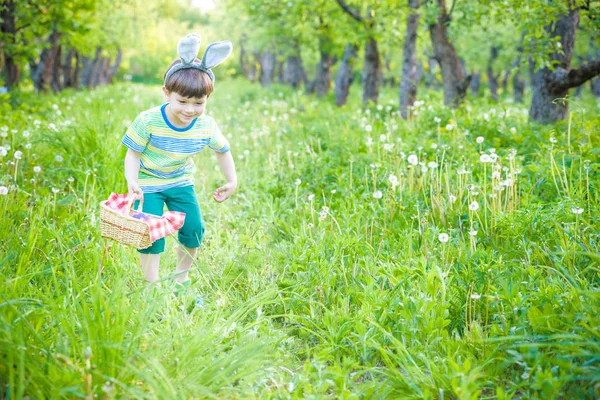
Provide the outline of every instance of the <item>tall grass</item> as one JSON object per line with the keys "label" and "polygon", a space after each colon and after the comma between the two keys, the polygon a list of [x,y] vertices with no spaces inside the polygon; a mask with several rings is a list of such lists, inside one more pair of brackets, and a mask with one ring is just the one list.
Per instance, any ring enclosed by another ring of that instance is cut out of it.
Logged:
{"label": "tall grass", "polygon": [[207,227],[205,242],[192,272],[193,291],[205,299],[205,307],[194,306],[194,293],[180,298],[173,296],[169,275],[175,267],[175,241],[169,238],[161,269],[163,289],[146,291],[135,251],[99,237],[98,204],[113,191],[125,193],[120,137],[138,112],[160,103],[159,88],[129,85],[36,98],[23,93],[11,113],[0,116],[0,144],[7,154],[0,158],[0,213],[3,223],[0,227],[0,380],[2,397],[203,398],[554,398],[599,396],[599,283],[598,116],[594,115],[595,100],[586,97],[568,122],[546,127],[528,123],[524,105],[472,99],[462,111],[445,110],[437,93],[426,93],[408,122],[398,118],[393,91],[384,93],[381,104],[361,111],[356,97],[348,107],[334,108],[331,99],[316,100],[281,86],[267,91],[241,81],[222,82],[209,101],[209,110],[231,141],[238,172],[239,190],[227,203],[217,204],[209,196],[222,179],[210,152],[199,154],[196,186]]}

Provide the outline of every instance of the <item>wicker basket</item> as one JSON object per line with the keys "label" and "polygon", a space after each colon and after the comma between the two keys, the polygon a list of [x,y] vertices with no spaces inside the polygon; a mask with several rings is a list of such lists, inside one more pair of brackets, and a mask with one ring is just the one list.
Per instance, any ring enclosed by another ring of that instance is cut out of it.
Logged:
{"label": "wicker basket", "polygon": [[[100,203],[101,236],[115,240],[119,242],[133,247],[137,249],[143,249],[152,245],[150,238],[148,225],[142,220],[131,217],[135,213],[132,209],[134,199],[133,196],[128,205],[126,215],[112,209],[106,205],[106,200]],[[141,212],[143,203],[142,199],[138,206],[137,212]]]}

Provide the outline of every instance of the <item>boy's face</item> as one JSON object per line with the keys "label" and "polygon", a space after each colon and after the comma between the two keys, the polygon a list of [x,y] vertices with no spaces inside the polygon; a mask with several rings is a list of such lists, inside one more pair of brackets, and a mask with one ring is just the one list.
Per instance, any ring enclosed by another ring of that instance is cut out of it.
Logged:
{"label": "boy's face", "polygon": [[200,116],[204,113],[207,100],[207,96],[206,95],[200,98],[193,97],[193,98],[184,97],[175,92],[169,92],[163,87],[165,98],[169,103],[170,112],[171,116],[175,119],[174,123],[178,125],[187,126],[196,118]]}

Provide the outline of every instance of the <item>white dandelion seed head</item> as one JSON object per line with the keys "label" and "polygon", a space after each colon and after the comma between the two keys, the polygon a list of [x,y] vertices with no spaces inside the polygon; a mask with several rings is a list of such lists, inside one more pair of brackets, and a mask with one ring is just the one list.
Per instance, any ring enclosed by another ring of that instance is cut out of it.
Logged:
{"label": "white dandelion seed head", "polygon": [[296,179],[295,181],[295,185],[298,186],[302,183],[300,179]]}
{"label": "white dandelion seed head", "polygon": [[490,155],[486,154],[482,154],[480,157],[480,162],[485,163],[489,163],[491,162],[491,158]]}
{"label": "white dandelion seed head", "polygon": [[440,118],[436,116],[435,118],[434,116],[434,122],[439,124],[441,122],[441,118]]}
{"label": "white dandelion seed head", "polygon": [[14,156],[15,159],[19,160],[21,159],[23,155],[22,151],[15,151]]}
{"label": "white dandelion seed head", "polygon": [[381,199],[383,195],[381,191],[378,190],[373,193],[373,197],[376,199]]}
{"label": "white dandelion seed head", "polygon": [[484,142],[484,138],[482,136],[478,136],[476,139],[476,141],[479,145],[480,144]]}
{"label": "white dandelion seed head", "polygon": [[471,299],[476,300],[480,299],[481,296],[477,293],[473,293],[471,296]]}
{"label": "white dandelion seed head", "polygon": [[24,130],[26,131],[23,131],[22,135],[24,138],[28,138],[30,136],[30,132],[28,130]]}
{"label": "white dandelion seed head", "polygon": [[477,211],[479,209],[479,205],[477,201],[473,201],[473,202],[469,204],[468,208],[472,211]]}
{"label": "white dandelion seed head", "polygon": [[493,171],[492,174],[492,178],[495,179],[500,179],[501,177],[501,173],[498,171]]}
{"label": "white dandelion seed head", "polygon": [[516,134],[517,132],[516,128],[515,127],[511,127],[510,129],[510,133],[512,134]]}
{"label": "white dandelion seed head", "polygon": [[35,174],[36,173],[40,173],[41,171],[41,167],[39,166],[34,166],[33,170]]}
{"label": "white dandelion seed head", "polygon": [[366,125],[365,127],[365,131],[367,132],[371,132],[372,130],[372,126],[370,125]]}
{"label": "white dandelion seed head", "polygon": [[448,199],[452,204],[456,202],[457,198],[457,197],[453,195],[450,195],[449,194]]}
{"label": "white dandelion seed head", "polygon": [[449,239],[449,235],[445,233],[440,233],[438,237],[438,240],[442,243],[447,243]]}
{"label": "white dandelion seed head", "polygon": [[437,162],[432,161],[427,164],[427,165],[430,169],[434,169],[438,167],[439,166]]}
{"label": "white dandelion seed head", "polygon": [[452,131],[453,130],[455,126],[452,124],[447,124],[446,126],[446,130],[448,131]]}
{"label": "white dandelion seed head", "polygon": [[582,214],[584,211],[584,209],[579,207],[574,207],[571,209],[572,213],[573,213],[577,215]]}
{"label": "white dandelion seed head", "polygon": [[314,200],[315,196],[314,194],[309,194],[308,196],[308,200],[312,202]]}
{"label": "white dandelion seed head", "polygon": [[0,157],[3,157],[7,155],[8,153],[7,149],[3,146],[0,146]]}
{"label": "white dandelion seed head", "polygon": [[418,163],[418,158],[415,154],[411,154],[410,156],[409,154],[407,161],[408,159],[409,164],[413,165],[417,165]]}
{"label": "white dandelion seed head", "polygon": [[399,181],[397,177],[395,175],[391,174],[390,173],[389,179],[388,177],[390,184],[391,182],[392,188],[394,188],[399,185]]}
{"label": "white dandelion seed head", "polygon": [[557,143],[557,139],[554,137],[550,137],[550,139],[549,139],[551,143]]}
{"label": "white dandelion seed head", "polygon": [[381,134],[383,135],[380,135],[379,140],[383,142],[384,141],[388,138],[387,137],[385,134]]}
{"label": "white dandelion seed head", "polygon": [[54,188],[52,188],[52,192],[55,194],[59,193],[60,191],[60,189]]}
{"label": "white dandelion seed head", "polygon": [[369,136],[366,141],[366,146],[370,147],[371,146],[372,146],[374,142],[372,138]]}
{"label": "white dandelion seed head", "polygon": [[473,237],[477,235],[478,231],[476,230],[470,230],[469,235]]}
{"label": "white dandelion seed head", "polygon": [[0,195],[7,195],[9,191],[7,187],[5,186],[0,186]]}
{"label": "white dandelion seed head", "polygon": [[391,151],[393,149],[394,145],[393,143],[386,143],[385,145],[384,143],[383,149],[387,151]]}
{"label": "white dandelion seed head", "polygon": [[56,155],[55,157],[55,161],[60,163],[61,162],[65,161],[64,160],[64,158],[60,155]]}

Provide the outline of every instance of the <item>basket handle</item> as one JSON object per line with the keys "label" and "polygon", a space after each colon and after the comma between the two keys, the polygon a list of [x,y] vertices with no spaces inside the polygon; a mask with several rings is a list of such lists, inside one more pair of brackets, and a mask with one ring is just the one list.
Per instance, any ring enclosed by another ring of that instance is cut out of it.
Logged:
{"label": "basket handle", "polygon": [[[129,200],[127,206],[127,215],[129,215],[133,207],[134,201],[135,203],[136,197],[133,195],[129,195]],[[143,197],[139,200],[139,202],[136,212],[142,212],[144,200]]]}

